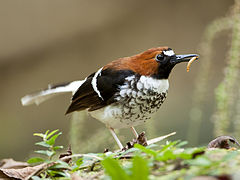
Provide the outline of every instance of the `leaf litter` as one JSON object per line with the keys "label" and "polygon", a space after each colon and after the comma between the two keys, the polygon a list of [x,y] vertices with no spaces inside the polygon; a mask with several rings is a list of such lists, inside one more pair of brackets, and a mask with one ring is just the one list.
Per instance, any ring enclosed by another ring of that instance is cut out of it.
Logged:
{"label": "leaf litter", "polygon": [[[218,149],[222,147],[222,142],[229,141],[239,145],[239,144],[235,138],[228,136],[219,137],[210,142],[210,149],[216,149],[209,151],[206,147],[194,148],[181,148],[187,143],[183,141],[178,141],[168,142],[160,147],[154,143],[156,143],[176,133],[173,133],[153,139],[149,140],[146,137],[144,132],[140,134],[139,138],[128,143],[124,150],[120,150],[113,152],[109,151],[109,150],[104,153],[73,154],[70,147],[68,149],[66,153],[62,153],[57,160],[51,160],[56,156],[51,154],[46,153],[47,159],[40,164],[38,157],[35,158],[35,163],[39,165],[32,166],[25,162],[18,162],[11,159],[7,159],[0,161],[0,178],[24,179],[55,178],[59,178],[63,177],[69,179],[105,179],[107,176],[117,180],[117,176],[127,179],[155,179],[152,177],[157,177],[160,179],[175,179],[179,177],[193,177],[191,178],[203,177],[215,179],[220,179],[224,176],[227,180],[230,176],[229,173],[238,172],[240,160],[239,151],[230,147],[228,143],[227,149],[229,151]],[[58,149],[55,144],[57,130],[53,133],[46,132],[45,134],[37,133],[39,137],[43,138],[42,142],[36,144],[46,148],[51,148],[47,151],[54,151]],[[232,168],[230,172],[227,166],[231,163],[239,164],[236,168]],[[48,140],[53,137],[51,141]]]}

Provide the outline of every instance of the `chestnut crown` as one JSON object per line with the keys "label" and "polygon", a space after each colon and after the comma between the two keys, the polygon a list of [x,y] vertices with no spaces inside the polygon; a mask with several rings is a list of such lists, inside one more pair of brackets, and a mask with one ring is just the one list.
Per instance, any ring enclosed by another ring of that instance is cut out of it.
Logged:
{"label": "chestnut crown", "polygon": [[142,53],[130,57],[126,57],[115,60],[105,66],[104,65],[104,69],[109,68],[116,70],[130,70],[140,75],[150,76],[155,78],[158,79],[166,79],[168,78],[171,71],[176,64],[183,62],[188,62],[193,57],[199,57],[199,55],[197,54],[192,54],[176,55],[172,49],[167,47],[158,47],[156,48],[152,48],[147,50]]}

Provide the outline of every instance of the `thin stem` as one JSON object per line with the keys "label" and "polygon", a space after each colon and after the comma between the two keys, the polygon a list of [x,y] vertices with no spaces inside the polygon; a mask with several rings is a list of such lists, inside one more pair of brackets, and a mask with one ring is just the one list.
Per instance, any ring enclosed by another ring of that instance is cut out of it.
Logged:
{"label": "thin stem", "polygon": [[60,159],[63,161],[66,160],[70,158],[79,157],[87,157],[99,160],[103,160],[103,159],[97,156],[89,154],[73,154],[75,155],[66,156]]}

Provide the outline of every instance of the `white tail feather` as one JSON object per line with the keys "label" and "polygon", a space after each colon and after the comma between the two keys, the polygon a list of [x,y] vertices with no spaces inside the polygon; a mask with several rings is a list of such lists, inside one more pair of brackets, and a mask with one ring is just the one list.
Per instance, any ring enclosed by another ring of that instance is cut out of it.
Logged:
{"label": "white tail feather", "polygon": [[55,88],[51,88],[51,86],[50,85],[49,89],[41,91],[37,93],[32,94],[24,96],[25,97],[21,98],[22,105],[25,106],[30,105],[36,103],[34,104],[38,105],[43,102],[57,95],[63,94],[64,93],[71,92],[74,94],[77,90],[86,80],[87,79],[80,81],[74,81],[64,86],[59,86]]}

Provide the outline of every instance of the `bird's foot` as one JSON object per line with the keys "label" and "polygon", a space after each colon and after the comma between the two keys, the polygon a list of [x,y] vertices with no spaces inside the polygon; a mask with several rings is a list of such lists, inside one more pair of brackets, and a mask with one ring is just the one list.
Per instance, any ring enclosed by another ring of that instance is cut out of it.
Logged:
{"label": "bird's foot", "polygon": [[133,145],[135,144],[139,144],[145,146],[147,146],[148,145],[146,135],[145,137],[145,133],[144,131],[138,135],[138,137],[133,139],[133,140],[126,143],[127,144],[122,150],[124,151],[129,149],[135,146]]}

